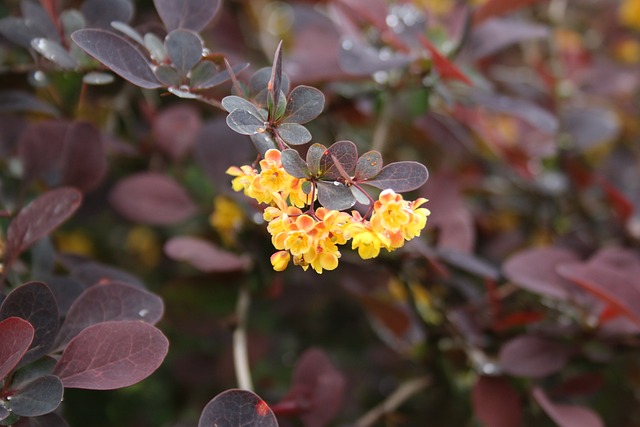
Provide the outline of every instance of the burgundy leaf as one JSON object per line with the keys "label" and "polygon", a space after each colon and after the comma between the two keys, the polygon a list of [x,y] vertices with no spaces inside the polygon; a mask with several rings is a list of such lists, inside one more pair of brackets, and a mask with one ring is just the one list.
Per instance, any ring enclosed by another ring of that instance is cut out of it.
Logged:
{"label": "burgundy leaf", "polygon": [[274,54],[273,67],[272,65],[271,76],[267,86],[268,96],[267,100],[272,106],[269,110],[269,118],[272,119],[277,118],[272,110],[276,110],[280,103],[280,99],[282,88],[282,41],[280,41]]}
{"label": "burgundy leaf", "polygon": [[500,377],[480,376],[472,388],[472,406],[475,417],[482,422],[485,427],[520,427],[522,424],[522,405],[517,390],[505,379]]}
{"label": "burgundy leaf", "polygon": [[70,254],[64,254],[59,257],[60,262],[70,271],[70,276],[86,288],[105,280],[116,281],[140,287],[145,288],[144,284],[140,279],[133,275],[118,268],[94,261],[84,257]]}
{"label": "burgundy leaf", "polygon": [[502,269],[506,278],[518,286],[538,294],[546,295],[564,300],[570,297],[577,289],[559,275],[556,271],[556,267],[563,263],[577,261],[577,255],[566,249],[550,247],[532,248],[520,251],[508,258],[503,265]]}
{"label": "burgundy leaf", "polygon": [[179,72],[181,77],[185,78],[191,69],[199,62],[202,57],[203,49],[203,42],[199,35],[192,31],[185,29],[177,29],[170,32],[165,39],[164,45],[168,55],[173,65]]}
{"label": "burgundy leaf", "polygon": [[253,135],[259,133],[263,133],[265,130],[265,121],[259,117],[246,110],[240,109],[235,109],[226,117],[226,122],[229,127],[235,131],[243,135]]}
{"label": "burgundy leaf", "polygon": [[318,200],[322,206],[330,210],[343,210],[351,208],[355,204],[356,200],[349,187],[336,181],[331,182],[327,181],[317,181]]}
{"label": "burgundy leaf", "polygon": [[299,153],[295,150],[291,149],[286,149],[281,152],[281,159],[282,165],[286,172],[291,175],[297,178],[307,178],[310,176],[308,167],[306,162],[301,158]]}
{"label": "burgundy leaf", "polygon": [[312,135],[304,126],[297,123],[287,123],[289,122],[280,124],[277,128],[278,136],[288,144],[291,145],[300,145],[308,143],[312,139]]}
{"label": "burgundy leaf", "polygon": [[155,225],[165,225],[174,224],[185,220],[197,212],[197,207],[183,188],[171,178],[163,174],[154,172],[143,172],[126,177],[118,182],[109,195],[110,202],[117,211],[131,221]]}
{"label": "burgundy leaf", "polygon": [[175,260],[188,262],[199,270],[207,273],[216,272],[227,272],[245,270],[251,265],[251,260],[245,256],[240,256],[230,252],[221,249],[206,240],[194,237],[180,236],[171,239],[164,245],[164,250],[167,256]]}
{"label": "burgundy leaf", "polygon": [[362,183],[382,189],[391,189],[397,192],[405,192],[417,189],[427,181],[429,175],[426,167],[420,163],[412,161],[402,161],[389,164],[383,167],[378,175],[371,179]]}
{"label": "burgundy leaf", "polygon": [[275,416],[270,408],[261,398],[251,391],[236,389],[232,389],[221,393],[208,402],[203,411],[199,420],[198,427],[237,427],[241,426],[262,427],[277,427],[278,423]]}
{"label": "burgundy leaf", "polygon": [[354,173],[358,158],[357,149],[354,143],[346,140],[342,140],[334,143],[323,153],[319,160],[319,169],[323,174],[323,178],[328,180],[345,179],[343,171],[350,176]]}
{"label": "burgundy leaf", "polygon": [[180,160],[191,150],[194,145],[202,124],[198,110],[189,104],[180,104],[170,107],[164,110],[154,119],[152,129],[153,136],[158,146],[158,148],[175,160]]}
{"label": "burgundy leaf", "polygon": [[588,106],[580,105],[564,108],[561,114],[561,119],[564,130],[571,136],[573,144],[576,150],[582,152],[591,150],[595,147],[612,141],[617,138],[621,130],[621,124],[617,114],[612,108],[608,108],[601,106]]}
{"label": "burgundy leaf", "polygon": [[313,348],[308,350],[299,358],[294,369],[291,389],[281,401],[271,408],[278,415],[278,408],[282,408],[286,412],[297,412],[306,427],[322,427],[328,424],[337,414],[341,406],[346,386],[344,375],[336,369],[332,362],[322,350]]}
{"label": "burgundy leaf", "polygon": [[221,5],[221,0],[186,0],[182,1],[168,0],[154,0],[154,5],[168,33],[179,28],[191,30],[195,32],[199,32],[204,29],[211,20],[215,17],[219,10]]}
{"label": "burgundy leaf", "polygon": [[[33,112],[50,116],[56,117],[60,115],[59,111],[54,107],[49,104],[42,101],[32,94],[18,90],[4,90],[0,92],[0,112],[26,113]],[[0,32],[2,32],[1,24],[3,20],[0,20]]]}
{"label": "burgundy leaf", "polygon": [[35,417],[49,413],[56,409],[61,403],[63,395],[63,386],[61,380],[57,377],[53,375],[47,375],[30,382],[15,392],[8,403],[9,409],[15,414],[26,417]]}
{"label": "burgundy leaf", "polygon": [[4,379],[19,362],[30,346],[34,336],[34,327],[27,321],[17,317],[11,317],[0,322],[0,341],[2,344],[0,347],[0,379]]}
{"label": "burgundy leaf", "polygon": [[383,54],[381,50],[365,43],[353,37],[343,37],[340,41],[338,55],[339,65],[341,69],[350,74],[360,76],[365,76],[382,71],[386,71],[404,66],[410,62],[411,58],[406,55],[392,51]]}
{"label": "burgundy leaf", "polygon": [[97,29],[80,29],[71,34],[71,39],[90,55],[95,58],[121,77],[138,86],[149,89],[153,89],[161,87],[161,86],[152,71],[150,62],[141,52],[138,48],[124,38],[114,33],[108,31]]}
{"label": "burgundy leaf", "polygon": [[71,188],[58,188],[42,194],[22,209],[9,225],[7,233],[7,243],[5,255],[5,269],[19,254],[41,238],[47,235],[72,215],[80,205],[83,196],[78,190]]}
{"label": "burgundy leaf", "polygon": [[160,297],[141,288],[119,282],[105,282],[89,287],[80,295],[70,307],[56,340],[56,348],[61,348],[81,331],[94,324],[110,321],[139,320],[153,325],[159,321],[164,311],[163,301]]}
{"label": "burgundy leaf", "polygon": [[320,160],[327,149],[323,144],[313,143],[308,149],[306,156],[306,161],[309,168],[310,172],[313,177],[317,177],[321,176],[322,172],[320,169]]}
{"label": "burgundy leaf", "polygon": [[115,21],[126,23],[132,19],[134,12],[133,3],[129,0],[85,0],[80,7],[80,11],[87,22],[87,28],[98,28],[107,30],[111,29],[111,23]]}
{"label": "burgundy leaf", "polygon": [[360,181],[370,179],[379,174],[383,165],[383,160],[381,154],[377,151],[372,150],[365,153],[360,156],[357,161],[354,178],[356,181]]}
{"label": "burgundy leaf", "polygon": [[559,342],[551,339],[532,335],[522,335],[510,340],[501,347],[499,354],[499,363],[503,370],[511,375],[536,378],[547,376],[560,370],[565,366],[569,359],[569,350],[566,346]]}
{"label": "burgundy leaf", "polygon": [[55,367],[53,373],[61,379],[65,388],[76,388],[104,390],[127,387],[143,380],[157,369],[167,354],[169,342],[165,336],[155,327],[141,321],[111,321],[90,326],[82,331],[69,343]]}
{"label": "burgundy leaf", "polygon": [[548,26],[530,23],[521,20],[505,19],[499,19],[495,18],[487,21],[473,29],[468,43],[465,47],[465,51],[469,52],[472,59],[477,60],[493,54],[502,50],[514,44],[530,40],[548,38],[550,33]]}
{"label": "burgundy leaf", "polygon": [[325,99],[324,95],[319,89],[307,86],[301,85],[294,88],[291,92],[288,97],[286,108],[284,115],[284,121],[289,122],[302,124],[312,120],[322,113],[324,106]]}
{"label": "burgundy leaf", "polygon": [[542,389],[537,387],[532,390],[532,395],[548,416],[560,427],[604,427],[604,423],[598,415],[590,409],[582,406],[557,403],[550,401]]}
{"label": "burgundy leaf", "polygon": [[34,329],[34,337],[29,350],[23,357],[20,364],[24,365],[43,356],[51,349],[57,333],[59,324],[59,315],[56,300],[48,286],[40,282],[30,282],[19,286],[12,291],[0,305],[0,320],[12,317],[19,317],[29,322]]}

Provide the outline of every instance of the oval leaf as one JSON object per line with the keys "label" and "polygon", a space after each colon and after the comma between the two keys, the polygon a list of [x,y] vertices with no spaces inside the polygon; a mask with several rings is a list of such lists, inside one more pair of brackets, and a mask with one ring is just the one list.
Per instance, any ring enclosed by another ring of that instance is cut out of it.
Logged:
{"label": "oval leaf", "polygon": [[178,29],[169,33],[165,39],[164,45],[167,53],[172,63],[183,78],[187,76],[188,72],[199,62],[202,57],[203,45],[202,39],[195,33],[189,30],[183,29]]}
{"label": "oval leaf", "polygon": [[322,155],[319,162],[319,167],[324,179],[346,179],[345,174],[351,176],[353,173],[358,160],[357,148],[353,142],[345,140],[334,142]]}
{"label": "oval leaf", "polygon": [[300,145],[305,144],[311,141],[312,137],[311,133],[303,126],[299,124],[295,123],[283,123],[278,126],[277,130],[278,134],[287,144],[292,145]]}
{"label": "oval leaf", "polygon": [[404,192],[416,189],[423,185],[427,180],[429,176],[427,168],[423,165],[417,162],[411,161],[394,162],[384,167],[383,167],[379,174],[372,179],[361,182],[381,189],[391,189],[397,192]]}
{"label": "oval leaf", "polygon": [[212,272],[227,272],[243,270],[248,268],[252,261],[244,256],[239,256],[230,252],[222,250],[211,243],[203,239],[192,237],[181,236],[170,239],[164,246],[164,251],[168,257],[178,261],[185,261],[189,263],[199,270],[207,273]]}
{"label": "oval leaf", "polygon": [[562,404],[555,403],[548,399],[548,398],[542,389],[537,387],[532,391],[532,395],[548,416],[560,427],[604,427],[604,423],[598,415],[588,408],[576,405]]}
{"label": "oval leaf", "polygon": [[9,409],[15,414],[26,417],[31,417],[40,416],[51,412],[59,406],[62,400],[63,394],[63,385],[61,380],[52,374],[39,378],[29,383],[12,395],[8,405]]}
{"label": "oval leaf", "polygon": [[76,67],[77,63],[75,59],[60,43],[44,38],[36,38],[31,41],[31,47],[36,51],[49,60],[64,69],[72,69]]}
{"label": "oval leaf", "polygon": [[124,38],[108,31],[97,29],[84,29],[73,32],[71,36],[72,40],[90,55],[102,63],[123,78],[138,86],[149,89],[153,89],[161,87],[158,81],[152,71],[151,65],[145,56],[132,44]]}
{"label": "oval leaf", "polygon": [[141,321],[112,321],[89,326],[81,332],[69,343],[55,367],[53,373],[61,379],[65,388],[78,388],[100,390],[106,390],[127,387],[143,380],[157,369],[167,354],[169,344],[167,338],[155,327]]}
{"label": "oval leaf", "polygon": [[0,307],[0,320],[12,317],[19,317],[29,322],[34,329],[34,336],[29,350],[22,358],[20,364],[23,365],[39,358],[44,355],[51,349],[57,333],[59,324],[59,317],[56,299],[48,286],[40,282],[28,282],[14,289],[5,299]]}
{"label": "oval leaf", "polygon": [[246,110],[240,109],[233,110],[227,117],[226,120],[227,125],[233,130],[244,135],[253,135],[264,132],[265,128],[265,121]]}
{"label": "oval leaf", "polygon": [[291,123],[297,123],[302,124],[312,120],[322,113],[324,107],[325,99],[324,94],[319,90],[309,86],[301,85],[294,88],[289,95],[284,114],[284,122]]}
{"label": "oval leaf", "polygon": [[240,426],[263,427],[277,427],[278,425],[276,418],[269,406],[258,396],[249,390],[232,389],[219,394],[210,401],[204,408],[197,427],[236,427]]}
{"label": "oval leaf", "polygon": [[355,175],[355,180],[357,181],[370,179],[374,177],[379,174],[382,168],[383,164],[383,160],[381,154],[377,151],[372,150],[361,155],[356,164]]}
{"label": "oval leaf", "polygon": [[109,195],[110,202],[117,211],[130,220],[153,225],[165,225],[177,223],[185,220],[197,212],[197,207],[183,188],[171,178],[163,174],[151,172],[146,172],[130,176],[118,182]]}
{"label": "oval leaf", "polygon": [[179,104],[170,107],[164,110],[154,118],[152,127],[152,131],[155,141],[160,149],[172,158],[176,160],[182,159],[192,148],[202,125],[199,112],[196,108],[189,104]]}
{"label": "oval leaf", "polygon": [[316,143],[310,146],[307,152],[306,159],[307,164],[310,171],[311,176],[315,177],[319,177],[321,175],[320,166],[320,160],[327,149],[324,145]]}
{"label": "oval leaf", "polygon": [[291,175],[297,178],[309,178],[309,170],[305,161],[302,159],[297,151],[292,149],[286,149],[281,152],[281,159],[282,165],[286,172]]}
{"label": "oval leaf", "polygon": [[72,215],[80,205],[82,197],[79,191],[72,188],[57,188],[41,195],[22,209],[10,224],[7,233],[7,240],[5,256],[5,264],[9,265],[20,253],[41,238],[47,235]]}
{"label": "oval leaf", "polygon": [[11,317],[0,322],[0,341],[2,344],[0,347],[0,379],[4,379],[15,367],[19,362],[30,346],[34,336],[34,328],[29,322],[17,317]]}
{"label": "oval leaf", "polygon": [[336,181],[331,182],[329,181],[317,181],[318,199],[321,205],[330,210],[343,210],[351,208],[355,204],[356,199],[349,187],[348,187],[343,184]]}
{"label": "oval leaf", "polygon": [[164,305],[162,299],[158,296],[139,287],[117,282],[99,283],[90,287],[81,294],[70,307],[64,322],[57,337],[55,347],[59,349],[86,328],[92,325],[108,321],[139,320],[153,325],[159,321],[164,311]]}
{"label": "oval leaf", "polygon": [[507,381],[503,378],[498,377],[480,376],[474,385],[472,391],[472,404],[475,417],[482,422],[483,426],[488,427],[520,427],[522,424],[522,407],[517,390]]}
{"label": "oval leaf", "polygon": [[509,341],[502,346],[499,353],[499,363],[503,370],[511,375],[536,378],[544,377],[558,371],[564,367],[568,361],[569,357],[569,352],[568,348],[557,341],[542,337],[531,335],[521,335]]}
{"label": "oval leaf", "polygon": [[125,23],[129,22],[132,18],[134,13],[134,8],[131,0],[85,0],[81,5],[80,10],[88,23],[87,27],[92,28],[109,29],[112,22],[117,21]]}
{"label": "oval leaf", "polygon": [[169,0],[154,0],[154,5],[168,33],[178,28],[182,28],[194,31],[199,32],[213,19],[220,9],[221,0],[185,0],[181,1]]}
{"label": "oval leaf", "polygon": [[223,98],[221,102],[226,111],[230,113],[237,109],[246,111],[258,118],[262,118],[262,115],[260,111],[257,106],[250,101],[244,98],[237,96],[231,95]]}

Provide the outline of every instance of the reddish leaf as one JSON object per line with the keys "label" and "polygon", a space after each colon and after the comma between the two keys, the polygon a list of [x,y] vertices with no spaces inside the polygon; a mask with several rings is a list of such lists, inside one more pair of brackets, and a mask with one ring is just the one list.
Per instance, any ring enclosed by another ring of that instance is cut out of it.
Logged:
{"label": "reddish leaf", "polygon": [[198,110],[189,104],[179,104],[168,108],[162,111],[154,120],[152,130],[154,139],[160,149],[161,150],[175,160],[182,159],[191,149],[195,143],[198,134],[202,125]]}
{"label": "reddish leaf", "polygon": [[197,212],[197,208],[183,187],[171,178],[163,174],[152,172],[144,172],[129,176],[119,181],[112,190],[109,197],[111,203],[115,209],[129,220],[154,225],[165,225],[174,224],[185,220]]}
{"label": "reddish leaf", "polygon": [[337,414],[341,406],[345,388],[345,379],[342,373],[338,371],[324,352],[319,349],[308,349],[297,361],[294,371],[291,389],[281,401],[271,408],[277,415],[280,407],[291,413],[296,411],[306,427],[322,427],[329,423]]}
{"label": "reddish leaf", "polygon": [[34,336],[34,329],[30,323],[18,317],[11,317],[0,322],[0,341],[2,344],[0,347],[0,379],[4,379],[18,363],[29,348]]}
{"label": "reddish leaf", "polygon": [[[322,155],[319,160],[319,169],[322,171],[324,179],[331,180],[344,179],[341,169],[348,175],[352,174],[356,166],[358,158],[357,149],[354,143],[350,141],[344,140],[333,143]],[[336,166],[337,162],[341,166]]]}
{"label": "reddish leaf", "polygon": [[552,390],[551,395],[560,396],[584,396],[592,394],[598,391],[604,383],[604,379],[601,373],[588,373],[569,378]]}
{"label": "reddish leaf", "polygon": [[58,188],[42,194],[22,209],[10,224],[7,233],[7,245],[5,255],[5,267],[11,264],[19,254],[41,238],[47,235],[72,215],[80,205],[82,197],[79,191],[72,188]]}
{"label": "reddish leaf", "polygon": [[236,389],[232,389],[221,393],[208,402],[203,411],[199,420],[198,427],[236,427],[241,426],[264,427],[278,427],[277,419],[269,407],[261,398],[251,391]]}
{"label": "reddish leaf", "polygon": [[169,0],[154,0],[155,7],[168,32],[179,28],[188,29],[196,32],[200,32],[215,17],[219,10],[221,5],[221,0],[185,0],[181,1]]}
{"label": "reddish leaf", "polygon": [[179,261],[186,261],[201,271],[206,273],[217,272],[227,272],[243,270],[247,269],[252,263],[250,259],[245,256],[241,256],[221,249],[206,240],[194,237],[182,236],[171,238],[164,246],[164,251],[169,258]]}
{"label": "reddish leaf", "polygon": [[286,108],[284,115],[284,121],[289,122],[303,124],[312,120],[322,113],[324,106],[325,98],[323,93],[319,90],[312,87],[302,85],[294,88],[288,96]]}
{"label": "reddish leaf", "polygon": [[361,183],[369,185],[382,189],[392,188],[395,192],[405,192],[417,189],[425,183],[429,176],[427,168],[420,163],[412,161],[401,161],[385,165],[377,176]]}
{"label": "reddish leaf", "polygon": [[498,377],[480,376],[474,385],[472,391],[472,404],[475,417],[482,422],[485,427],[519,427],[522,423],[522,407],[517,390],[504,378]]}
{"label": "reddish leaf", "polygon": [[65,388],[76,388],[104,390],[127,387],[143,380],[157,369],[167,354],[169,344],[167,338],[156,328],[146,323],[138,321],[111,321],[90,326],[82,331],[69,343],[55,367],[53,373],[61,379]]}
{"label": "reddish leaf", "polygon": [[452,62],[435,47],[427,38],[420,34],[419,39],[421,43],[429,52],[435,69],[442,80],[458,80],[470,86],[473,86],[473,82]]}
{"label": "reddish leaf", "polygon": [[576,405],[560,404],[552,402],[546,395],[542,389],[537,387],[532,391],[532,395],[548,416],[560,427],[604,427],[604,424],[599,416],[594,412],[588,408]]}
{"label": "reddish leaf", "polygon": [[474,14],[474,25],[477,25],[489,18],[506,14],[516,10],[536,3],[541,0],[488,0],[477,9]]}
{"label": "reddish leaf", "polygon": [[59,324],[59,314],[56,299],[46,284],[39,282],[29,282],[14,289],[0,305],[0,320],[12,317],[19,317],[29,322],[34,329],[34,337],[29,350],[22,358],[20,364],[23,365],[39,358],[44,355],[51,349],[57,333]]}
{"label": "reddish leaf", "polygon": [[523,20],[503,19],[492,19],[474,28],[469,39],[469,43],[465,47],[465,51],[469,52],[472,59],[477,60],[489,56],[517,43],[537,39],[548,38],[550,33],[549,28],[543,25],[529,23]]}
{"label": "reddish leaf", "polygon": [[139,320],[153,325],[159,321],[163,314],[164,308],[162,299],[156,295],[138,287],[116,282],[106,282],[91,286],[80,295],[70,307],[56,340],[56,348],[61,348],[81,331],[89,326],[107,321]]}
{"label": "reddish leaf", "polygon": [[569,360],[569,350],[565,345],[554,340],[533,335],[522,335],[510,340],[501,347],[499,354],[499,363],[503,370],[511,375],[537,378],[546,376],[556,372],[563,368]]}
{"label": "reddish leaf", "polygon": [[520,251],[508,258],[503,265],[502,269],[506,278],[518,286],[538,294],[546,295],[565,300],[577,289],[556,273],[556,266],[562,263],[575,261],[578,259],[577,255],[566,249],[550,247],[543,248],[533,248]]}

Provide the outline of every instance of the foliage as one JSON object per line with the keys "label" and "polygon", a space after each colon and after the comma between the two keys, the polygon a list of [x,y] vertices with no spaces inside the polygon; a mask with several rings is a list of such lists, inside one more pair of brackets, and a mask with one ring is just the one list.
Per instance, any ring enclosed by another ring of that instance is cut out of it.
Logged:
{"label": "foliage", "polygon": [[639,128],[640,3],[636,0],[591,2],[478,0],[316,0],[312,1],[128,0],[15,0],[0,7],[0,425],[33,426],[266,426],[393,425],[572,426],[635,425],[639,417],[637,372],[640,324]]}

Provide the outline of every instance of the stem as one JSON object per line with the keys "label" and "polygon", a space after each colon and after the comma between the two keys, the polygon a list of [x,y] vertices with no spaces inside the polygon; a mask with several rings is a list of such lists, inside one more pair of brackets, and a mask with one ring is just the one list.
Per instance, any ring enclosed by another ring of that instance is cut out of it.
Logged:
{"label": "stem", "polygon": [[413,395],[427,387],[431,382],[429,377],[419,377],[404,382],[390,395],[382,402],[373,408],[357,420],[353,425],[356,427],[368,427],[374,425],[380,418],[396,409]]}
{"label": "stem", "polygon": [[382,106],[377,125],[374,131],[371,149],[382,153],[387,142],[392,112],[390,98],[389,94],[383,93],[381,98]]}
{"label": "stem", "polygon": [[233,334],[233,344],[234,366],[237,380],[239,388],[251,391],[253,390],[249,362],[246,331],[248,310],[250,305],[250,293],[247,284],[242,284],[239,291],[238,300],[236,306],[236,318],[237,324]]}

